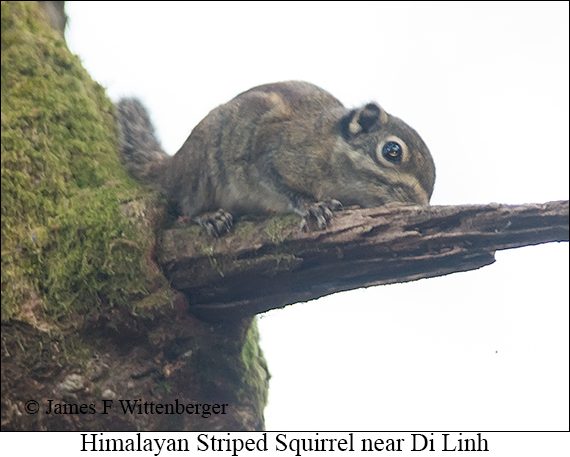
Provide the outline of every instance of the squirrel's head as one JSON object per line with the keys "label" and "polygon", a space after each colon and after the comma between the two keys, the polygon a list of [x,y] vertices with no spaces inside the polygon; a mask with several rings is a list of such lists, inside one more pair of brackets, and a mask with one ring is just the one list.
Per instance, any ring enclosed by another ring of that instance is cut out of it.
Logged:
{"label": "squirrel's head", "polygon": [[347,172],[346,181],[354,181],[356,186],[352,195],[344,198],[343,203],[348,204],[352,203],[367,207],[376,206],[392,202],[397,202],[427,205],[432,194],[435,180],[435,166],[429,150],[417,132],[399,119],[387,113],[376,103],[369,103],[362,107],[351,111],[342,117],[339,125],[342,139],[338,149],[348,162],[345,169]]}

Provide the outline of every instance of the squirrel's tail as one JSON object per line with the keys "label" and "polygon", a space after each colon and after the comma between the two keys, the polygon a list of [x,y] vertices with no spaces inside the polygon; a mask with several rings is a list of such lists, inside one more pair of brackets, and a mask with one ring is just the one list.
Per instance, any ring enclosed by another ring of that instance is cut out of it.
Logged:
{"label": "squirrel's tail", "polygon": [[165,173],[171,156],[165,153],[155,135],[149,114],[141,102],[135,98],[125,98],[120,100],[116,106],[117,110],[117,121],[119,129],[119,134],[121,157],[127,171],[138,181],[165,192],[166,177]]}

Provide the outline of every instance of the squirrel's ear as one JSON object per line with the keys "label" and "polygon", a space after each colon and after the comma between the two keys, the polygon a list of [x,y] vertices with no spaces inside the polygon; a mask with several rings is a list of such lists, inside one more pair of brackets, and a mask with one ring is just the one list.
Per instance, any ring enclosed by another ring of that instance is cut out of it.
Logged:
{"label": "squirrel's ear", "polygon": [[376,130],[387,121],[387,114],[377,103],[370,103],[361,108],[353,110],[342,119],[342,125],[343,135],[347,138],[354,137],[361,133],[368,133]]}

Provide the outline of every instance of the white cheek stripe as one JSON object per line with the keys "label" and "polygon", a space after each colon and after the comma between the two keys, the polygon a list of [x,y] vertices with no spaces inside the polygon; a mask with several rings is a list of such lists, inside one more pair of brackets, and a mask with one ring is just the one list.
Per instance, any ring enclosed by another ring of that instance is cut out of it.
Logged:
{"label": "white cheek stripe", "polygon": [[394,184],[402,184],[406,188],[412,190],[414,194],[419,198],[417,199],[427,205],[429,202],[429,196],[416,177],[410,174],[406,174],[402,173],[397,175],[395,181],[394,179]]}
{"label": "white cheek stripe", "polygon": [[420,198],[426,205],[429,204],[429,196],[425,189],[423,188],[419,182],[418,181],[414,187],[414,191]]}

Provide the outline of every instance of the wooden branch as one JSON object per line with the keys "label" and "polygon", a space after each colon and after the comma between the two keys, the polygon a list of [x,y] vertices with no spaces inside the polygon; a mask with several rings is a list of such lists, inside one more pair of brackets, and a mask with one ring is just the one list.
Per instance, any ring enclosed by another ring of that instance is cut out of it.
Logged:
{"label": "wooden branch", "polygon": [[420,207],[381,207],[369,209],[352,208],[335,214],[331,229],[300,234],[298,218],[290,216],[275,217],[259,223],[243,222],[236,225],[234,232],[220,239],[212,239],[197,233],[196,228],[166,230],[160,242],[158,260],[175,288],[187,293],[191,312],[207,320],[223,320],[234,319],[341,291],[377,285],[409,281],[475,269],[494,263],[494,251],[555,241],[569,241],[569,201],[561,201],[543,204],[505,205],[500,204]]}

